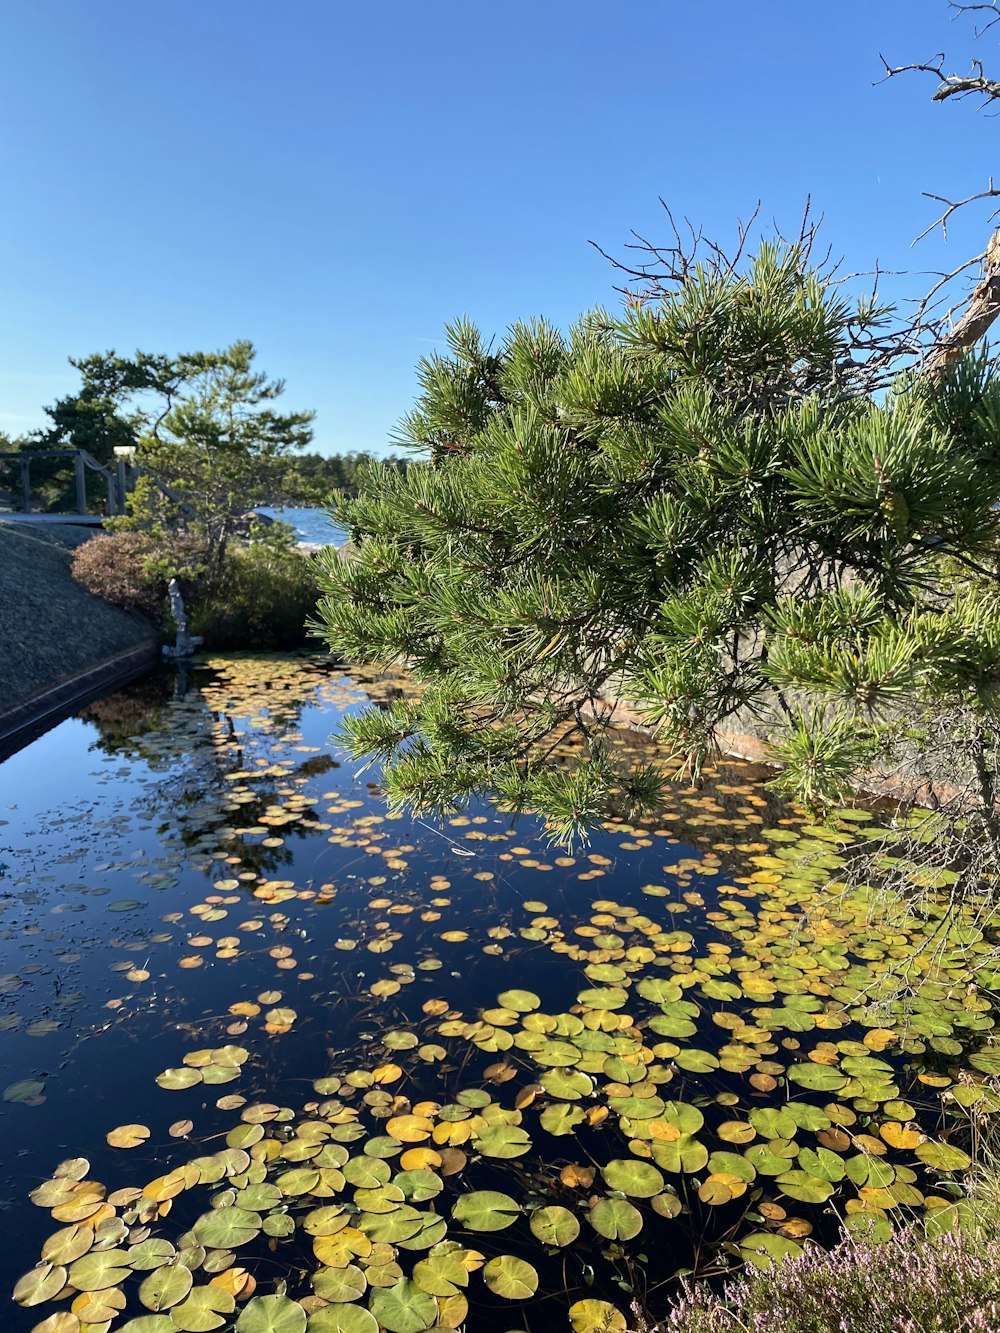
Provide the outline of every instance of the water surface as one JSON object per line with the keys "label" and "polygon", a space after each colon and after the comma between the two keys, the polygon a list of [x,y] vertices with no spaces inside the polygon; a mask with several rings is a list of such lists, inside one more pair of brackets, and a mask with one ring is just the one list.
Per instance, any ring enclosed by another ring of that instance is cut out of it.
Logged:
{"label": "water surface", "polygon": [[[186,684],[165,673],[97,702],[0,766],[0,1104],[3,1131],[1,1280],[9,1287],[34,1265],[51,1234],[103,1225],[83,1259],[67,1259],[69,1282],[108,1283],[112,1333],[144,1311],[137,1292],[155,1265],[190,1267],[195,1292],[222,1284],[240,1303],[209,1316],[180,1298],[155,1333],[213,1317],[228,1329],[247,1300],[287,1288],[288,1330],[309,1312],[311,1333],[332,1329],[331,1299],[350,1330],[383,1327],[566,1328],[623,1328],[633,1294],[660,1312],[677,1270],[715,1271],[762,1248],[772,1254],[834,1235],[839,1219],[883,1227],[906,1216],[956,1218],[970,1115],[994,1105],[988,1082],[1000,1069],[992,1038],[993,949],[974,918],[880,916],[865,893],[836,887],[870,827],[864,811],[819,828],[767,796],[758,769],[722,764],[700,792],[678,787],[670,810],[643,827],[609,826],[572,856],[548,845],[531,819],[516,824],[486,803],[440,825],[388,814],[371,774],[344,764],[327,740],[340,715],[397,696],[404,684],[306,658],[219,659]],[[41,1288],[38,1305],[6,1308],[3,1328],[27,1331],[75,1297]],[[55,1242],[55,1269],[87,1236]],[[81,1296],[83,1314],[102,1312],[96,1297]]]}

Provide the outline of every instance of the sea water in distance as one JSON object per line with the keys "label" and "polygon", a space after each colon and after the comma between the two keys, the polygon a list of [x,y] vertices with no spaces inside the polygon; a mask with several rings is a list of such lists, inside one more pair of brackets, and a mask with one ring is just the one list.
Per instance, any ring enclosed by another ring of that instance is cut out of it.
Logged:
{"label": "sea water in distance", "polygon": [[343,528],[332,521],[324,509],[317,507],[262,507],[256,511],[266,516],[285,522],[294,528],[298,542],[308,545],[342,545],[347,539],[347,533]]}

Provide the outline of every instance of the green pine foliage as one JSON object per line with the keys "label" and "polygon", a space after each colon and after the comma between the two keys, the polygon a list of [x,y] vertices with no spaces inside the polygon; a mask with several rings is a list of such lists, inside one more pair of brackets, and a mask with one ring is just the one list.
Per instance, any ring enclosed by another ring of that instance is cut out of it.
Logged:
{"label": "green pine foliage", "polygon": [[[857,333],[884,324],[888,311],[851,304],[795,246],[764,243],[740,273],[721,264],[694,267],[657,301],[634,302],[620,315],[595,310],[565,336],[543,320],[517,325],[495,346],[465,320],[448,329],[449,352],[422,361],[418,401],[398,437],[418,455],[404,472],[372,462],[356,497],[337,500],[336,515],[352,534],[353,558],[325,561],[319,630],[333,649],[351,660],[407,664],[424,688],[420,701],[358,714],[345,733],[352,752],[381,760],[391,801],[419,810],[450,810],[478,792],[496,792],[511,809],[536,808],[564,841],[598,817],[655,809],[663,780],[657,768],[628,773],[618,765],[602,714],[610,697],[629,701],[695,777],[723,729],[750,715],[770,719],[789,792],[812,802],[839,797],[872,754],[892,747],[894,726],[927,707],[968,707],[989,719],[1000,658],[1000,605],[984,588],[995,566],[1000,490],[1000,388],[991,362],[971,357],[934,383],[906,376],[883,401],[867,395]],[[559,739],[574,741],[580,762],[567,761]]]}

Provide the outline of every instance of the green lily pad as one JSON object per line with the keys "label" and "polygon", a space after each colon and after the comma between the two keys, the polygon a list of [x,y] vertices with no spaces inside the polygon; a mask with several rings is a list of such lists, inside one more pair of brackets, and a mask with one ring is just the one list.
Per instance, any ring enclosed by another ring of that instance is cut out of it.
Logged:
{"label": "green lily pad", "polygon": [[307,1317],[304,1309],[295,1301],[283,1295],[253,1296],[242,1312],[236,1324],[236,1333],[305,1333]]}
{"label": "green lily pad", "polygon": [[812,1091],[832,1092],[844,1088],[849,1081],[847,1076],[834,1067],[810,1062],[790,1066],[786,1072],[789,1080],[800,1086]]}
{"label": "green lily pad", "polygon": [[611,1160],[600,1170],[609,1188],[633,1197],[648,1198],[661,1192],[664,1187],[664,1179],[660,1171],[650,1163],[633,1158]]}
{"label": "green lily pad", "polygon": [[503,1298],[513,1300],[529,1300],[537,1290],[539,1278],[536,1270],[524,1260],[508,1255],[494,1257],[488,1261],[483,1269],[483,1277],[490,1291]]}
{"label": "green lily pad", "polygon": [[182,1066],[175,1068],[168,1068],[156,1077],[156,1082],[163,1088],[170,1090],[180,1090],[188,1088],[202,1082],[202,1071],[198,1069]]}
{"label": "green lily pad", "polygon": [[531,1138],[523,1128],[513,1125],[500,1124],[490,1126],[483,1130],[473,1141],[474,1148],[485,1156],[506,1159],[522,1156],[531,1149]]}
{"label": "green lily pad", "polygon": [[410,1279],[404,1279],[392,1287],[372,1290],[369,1302],[369,1309],[382,1327],[393,1333],[421,1333],[435,1324],[438,1313],[438,1303],[436,1298],[423,1291]]}
{"label": "green lily pad", "polygon": [[593,1081],[588,1074],[578,1069],[553,1068],[545,1071],[540,1080],[542,1087],[549,1096],[567,1100],[576,1100],[590,1095],[594,1089]]}
{"label": "green lily pad", "polygon": [[313,1311],[305,1328],[305,1333],[379,1333],[379,1322],[373,1314],[362,1305],[329,1305],[322,1309]]}
{"label": "green lily pad", "polygon": [[150,1271],[169,1263],[176,1254],[174,1245],[165,1239],[153,1237],[130,1247],[128,1251],[129,1262],[133,1271]]}
{"label": "green lily pad", "polygon": [[810,1174],[806,1171],[796,1169],[777,1177],[777,1183],[783,1194],[802,1202],[821,1203],[831,1197],[835,1191],[832,1182]]}
{"label": "green lily pad", "polygon": [[653,1140],[652,1145],[653,1158],[658,1166],[671,1173],[692,1174],[701,1170],[707,1163],[709,1156],[708,1148],[690,1134],[682,1134],[679,1138],[669,1141]]}
{"label": "green lily pad", "polygon": [[260,1232],[262,1221],[259,1213],[236,1207],[224,1207],[204,1214],[194,1223],[193,1232],[198,1242],[210,1248],[232,1249],[248,1243]]}
{"label": "green lily pad", "polygon": [[10,1103],[36,1105],[42,1100],[45,1086],[43,1081],[35,1079],[23,1079],[8,1086],[3,1092],[3,1100]]}
{"label": "green lily pad", "polygon": [[971,1158],[962,1150],[950,1144],[930,1141],[919,1144],[915,1150],[916,1156],[928,1166],[935,1170],[953,1172],[965,1170],[971,1165]]}
{"label": "green lily pad", "polygon": [[357,1265],[348,1265],[343,1268],[321,1268],[312,1275],[313,1290],[324,1300],[337,1303],[356,1301],[363,1296],[368,1284],[364,1272]]}
{"label": "green lily pad", "polygon": [[586,1116],[583,1110],[576,1106],[565,1103],[558,1103],[545,1107],[541,1114],[540,1121],[543,1128],[550,1134],[554,1136],[562,1136],[573,1134],[578,1126],[586,1121]]}
{"label": "green lily pad", "polygon": [[208,1333],[226,1323],[224,1316],[234,1313],[235,1301],[231,1293],[220,1287],[207,1285],[194,1288],[184,1302],[172,1308],[170,1317],[175,1326],[184,1333]]}
{"label": "green lily pad", "polygon": [[498,997],[499,1004],[503,1007],[519,1013],[525,1013],[539,1008],[541,1003],[539,996],[529,990],[513,989],[502,992]]}
{"label": "green lily pad", "polygon": [[139,1299],[146,1308],[156,1312],[168,1309],[182,1301],[187,1297],[193,1285],[193,1276],[189,1269],[179,1265],[158,1267],[141,1283],[139,1290]]}
{"label": "green lily pad", "polygon": [[642,1213],[626,1200],[617,1198],[602,1198],[595,1203],[588,1212],[588,1219],[598,1234],[609,1240],[630,1240],[642,1230],[643,1223]]}
{"label": "green lily pad", "polygon": [[561,1247],[572,1243],[580,1233],[580,1223],[574,1214],[564,1207],[555,1205],[538,1208],[530,1214],[529,1224],[533,1235],[544,1244]]}
{"label": "green lily pad", "polygon": [[307,1326],[307,1333],[378,1333],[379,1326],[378,1321],[365,1306],[346,1304],[329,1306],[316,1311],[309,1315]]}
{"label": "green lily pad", "polygon": [[794,1257],[802,1253],[802,1246],[791,1240],[769,1232],[755,1232],[743,1238],[739,1243],[739,1247],[748,1261],[758,1268],[765,1269],[775,1262],[779,1262],[788,1257]]}
{"label": "green lily pad", "polygon": [[473,1192],[460,1196],[452,1208],[451,1215],[454,1220],[470,1230],[484,1232],[503,1230],[513,1223],[521,1212],[521,1206],[510,1196],[499,1191],[486,1190]]}
{"label": "green lily pad", "polygon": [[68,1269],[68,1282],[82,1292],[101,1291],[119,1285],[130,1276],[131,1270],[128,1252],[121,1249],[92,1250],[73,1263]]}

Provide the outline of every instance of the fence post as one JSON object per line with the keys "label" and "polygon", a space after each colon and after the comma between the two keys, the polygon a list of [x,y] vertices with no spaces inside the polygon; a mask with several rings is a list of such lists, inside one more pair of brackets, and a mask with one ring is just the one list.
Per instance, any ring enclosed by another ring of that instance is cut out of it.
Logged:
{"label": "fence post", "polygon": [[117,514],[124,515],[126,511],[126,499],[127,487],[126,466],[124,458],[118,457],[116,461],[117,487]]}
{"label": "fence post", "polygon": [[81,453],[77,452],[74,460],[75,474],[76,504],[78,514],[83,515],[87,514],[87,501],[85,467],[84,459]]}
{"label": "fence post", "polygon": [[23,509],[26,514],[30,513],[31,507],[30,466],[30,461],[25,457],[20,458],[20,466],[22,493]]}

